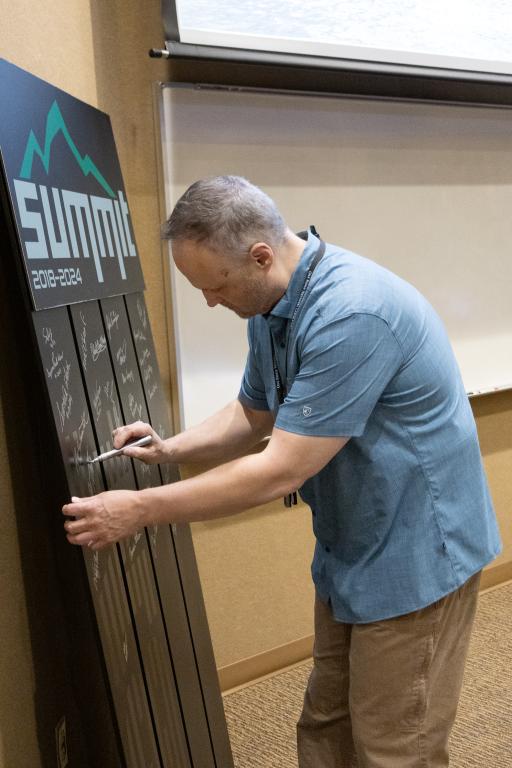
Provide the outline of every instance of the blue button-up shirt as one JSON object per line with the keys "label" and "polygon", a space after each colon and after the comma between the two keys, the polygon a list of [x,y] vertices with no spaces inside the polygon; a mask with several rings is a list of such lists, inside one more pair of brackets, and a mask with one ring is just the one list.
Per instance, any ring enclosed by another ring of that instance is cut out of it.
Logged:
{"label": "blue button-up shirt", "polygon": [[[248,322],[249,353],[239,399],[251,408],[273,410],[277,428],[305,436],[343,436],[351,439],[318,474],[305,483],[299,493],[312,509],[316,546],[311,573],[321,599],[331,602],[335,618],[348,623],[370,622],[418,610],[457,588],[498,554],[501,549],[497,524],[482,464],[474,418],[445,329],[432,307],[414,287],[375,263],[328,243],[325,254],[316,268],[292,326],[290,322],[319,240],[309,233],[308,242],[284,296],[267,316],[256,316]],[[273,372],[270,333],[274,340],[277,362],[288,395],[279,407]]]}

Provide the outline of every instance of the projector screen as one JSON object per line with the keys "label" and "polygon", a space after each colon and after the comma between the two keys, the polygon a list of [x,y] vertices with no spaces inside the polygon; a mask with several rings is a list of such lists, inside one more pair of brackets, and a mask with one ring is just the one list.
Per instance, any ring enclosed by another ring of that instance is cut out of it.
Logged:
{"label": "projector screen", "polygon": [[[324,238],[376,261],[415,285],[431,302],[446,324],[468,393],[479,393],[512,386],[512,215],[512,139],[509,110],[348,100],[299,94],[181,87],[162,88],[162,136],[167,211],[192,182],[204,176],[229,173],[246,176],[274,198],[291,228],[297,231],[313,223]],[[173,302],[183,427],[196,423],[237,395],[247,349],[245,323],[224,307],[208,308],[201,294],[173,270]]]}
{"label": "projector screen", "polygon": [[344,0],[334,3],[322,0],[299,4],[294,0],[217,0],[176,0],[176,13],[180,42],[198,45],[338,58],[356,61],[370,61],[479,72],[512,74],[512,6],[509,0],[427,0]]}

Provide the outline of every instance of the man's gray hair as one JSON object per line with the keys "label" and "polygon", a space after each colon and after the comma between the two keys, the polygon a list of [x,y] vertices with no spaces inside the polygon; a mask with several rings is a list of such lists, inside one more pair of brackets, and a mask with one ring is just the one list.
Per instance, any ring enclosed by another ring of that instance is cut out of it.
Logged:
{"label": "man's gray hair", "polygon": [[162,237],[171,241],[190,240],[203,243],[216,252],[235,257],[245,255],[253,244],[260,241],[266,242],[272,247],[279,247],[287,237],[287,226],[274,201],[258,187],[242,177],[229,175],[208,178],[197,181],[189,187],[176,204],[168,220],[162,229]]}

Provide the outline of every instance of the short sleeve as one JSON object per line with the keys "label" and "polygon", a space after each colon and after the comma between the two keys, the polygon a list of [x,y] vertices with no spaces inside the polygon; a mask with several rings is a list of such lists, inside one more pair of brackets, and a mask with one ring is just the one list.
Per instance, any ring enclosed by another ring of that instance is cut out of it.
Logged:
{"label": "short sleeve", "polygon": [[242,379],[241,386],[238,396],[239,401],[244,405],[255,410],[270,410],[266,395],[264,383],[257,362],[256,356],[252,342],[251,324],[248,324],[248,333],[249,349],[244,374]]}
{"label": "short sleeve", "polygon": [[401,349],[394,335],[385,321],[374,315],[361,313],[325,321],[318,317],[306,332],[301,344],[299,368],[284,402],[280,408],[276,421],[276,427],[302,435],[356,437],[362,435],[367,421],[388,384],[398,370],[403,360]]}

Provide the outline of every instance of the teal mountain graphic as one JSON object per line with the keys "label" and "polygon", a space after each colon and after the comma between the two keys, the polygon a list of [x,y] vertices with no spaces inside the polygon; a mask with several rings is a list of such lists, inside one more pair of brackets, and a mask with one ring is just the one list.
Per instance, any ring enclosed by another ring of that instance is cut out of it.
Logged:
{"label": "teal mountain graphic", "polygon": [[24,155],[20,173],[21,179],[30,179],[32,174],[32,167],[35,154],[39,156],[47,175],[49,171],[51,147],[54,139],[61,132],[84,176],[92,175],[111,198],[115,198],[115,194],[89,155],[82,156],[72,138],[67,127],[57,102],[54,101],[47,115],[44,144],[44,149],[42,149],[33,131],[30,131]]}

